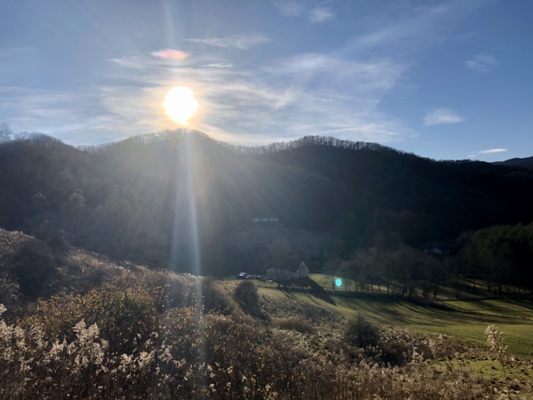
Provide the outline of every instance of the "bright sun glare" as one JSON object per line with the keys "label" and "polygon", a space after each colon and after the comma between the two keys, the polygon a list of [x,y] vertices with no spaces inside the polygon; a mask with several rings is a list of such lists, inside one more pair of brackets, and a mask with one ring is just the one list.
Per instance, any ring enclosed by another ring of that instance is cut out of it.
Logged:
{"label": "bright sun glare", "polygon": [[189,121],[197,111],[199,107],[199,105],[194,95],[194,92],[188,87],[174,87],[167,92],[162,105],[166,114],[174,123],[182,125],[188,125]]}

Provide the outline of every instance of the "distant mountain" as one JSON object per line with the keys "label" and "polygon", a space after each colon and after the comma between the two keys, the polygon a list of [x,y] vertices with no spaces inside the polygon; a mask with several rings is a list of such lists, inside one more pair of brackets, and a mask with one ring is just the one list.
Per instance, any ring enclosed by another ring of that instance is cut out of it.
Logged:
{"label": "distant mountain", "polygon": [[499,162],[499,164],[501,164],[513,167],[532,168],[533,170],[533,157],[527,157],[525,158],[515,158]]}
{"label": "distant mountain", "polygon": [[330,258],[347,256],[356,248],[368,246],[378,238],[399,237],[406,243],[417,246],[432,241],[458,237],[461,232],[493,225],[533,221],[533,171],[480,162],[439,162],[370,143],[344,141],[321,137],[306,137],[290,143],[251,148],[228,145],[196,132],[180,131],[135,137],[105,146],[81,150],[44,136],[0,144],[0,227],[12,230],[22,230],[41,238],[61,237],[75,245],[121,259],[195,272],[198,264],[202,264],[202,272],[215,274],[242,269],[259,271],[268,266],[293,265],[304,259],[311,267],[321,265]]}

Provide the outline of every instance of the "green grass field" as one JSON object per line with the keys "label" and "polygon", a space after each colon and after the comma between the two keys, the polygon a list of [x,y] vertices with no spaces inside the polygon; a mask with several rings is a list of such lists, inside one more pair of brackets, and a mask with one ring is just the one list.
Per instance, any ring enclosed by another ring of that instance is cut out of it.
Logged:
{"label": "green grass field", "polygon": [[[492,299],[460,301],[456,300],[440,301],[436,307],[417,304],[404,300],[391,298],[367,297],[362,296],[355,298],[331,295],[329,301],[315,296],[310,293],[285,291],[279,290],[273,285],[259,283],[261,293],[266,296],[279,298],[286,297],[303,304],[310,304],[342,315],[349,318],[359,313],[372,320],[382,323],[401,326],[427,333],[441,333],[454,337],[473,341],[481,344],[485,343],[486,337],[484,332],[488,324],[493,324],[499,327],[504,336],[504,342],[512,353],[527,358],[533,358],[533,301],[521,300],[500,300]],[[331,288],[331,279],[323,275],[312,275],[313,279],[326,288]]]}

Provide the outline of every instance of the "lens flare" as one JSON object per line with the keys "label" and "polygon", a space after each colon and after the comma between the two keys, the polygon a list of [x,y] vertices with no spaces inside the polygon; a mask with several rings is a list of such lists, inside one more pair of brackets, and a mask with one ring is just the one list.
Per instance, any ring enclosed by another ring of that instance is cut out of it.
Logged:
{"label": "lens flare", "polygon": [[162,105],[166,115],[175,123],[181,125],[188,125],[190,120],[199,109],[199,105],[194,95],[194,92],[188,87],[174,87],[167,92]]}

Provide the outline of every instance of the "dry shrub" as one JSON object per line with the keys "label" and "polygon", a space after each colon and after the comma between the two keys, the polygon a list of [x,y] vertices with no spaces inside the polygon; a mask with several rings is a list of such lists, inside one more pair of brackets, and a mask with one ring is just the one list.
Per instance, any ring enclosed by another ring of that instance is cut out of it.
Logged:
{"label": "dry shrub", "polygon": [[241,308],[245,312],[253,317],[265,320],[269,319],[268,315],[263,312],[260,305],[260,301],[256,286],[253,282],[249,281],[242,281],[235,287],[234,292],[234,297]]}
{"label": "dry shrub", "polygon": [[401,328],[383,325],[379,325],[364,318],[360,315],[349,322],[345,332],[344,339],[345,343],[351,346],[358,348],[358,351],[347,351],[351,355],[353,360],[359,362],[366,359],[382,365],[400,366],[415,361],[419,362],[427,359],[440,358],[456,352],[448,345],[444,346],[442,337],[433,338],[413,333]]}
{"label": "dry shrub", "polygon": [[32,239],[24,243],[14,256],[11,266],[11,273],[20,287],[22,293],[26,296],[33,299],[46,295],[51,291],[50,286],[52,280],[54,276],[56,260],[50,248],[44,243],[36,239]]}
{"label": "dry shrub", "polygon": [[281,319],[275,321],[273,325],[278,328],[288,330],[293,330],[301,333],[308,334],[313,333],[314,329],[312,324],[308,320],[297,318],[287,318]]}
{"label": "dry shrub", "polygon": [[351,345],[359,347],[363,347],[376,346],[379,341],[379,334],[378,327],[373,323],[369,321],[360,314],[354,319],[349,322],[345,334],[345,340]]}
{"label": "dry shrub", "polygon": [[4,304],[11,311],[12,309],[21,305],[21,296],[20,289],[19,285],[8,278],[4,276],[0,276],[0,304]]}
{"label": "dry shrub", "polygon": [[[393,340],[381,341],[376,348],[375,359],[387,365],[403,365],[407,363],[412,355],[411,350],[403,341],[399,340],[391,339]],[[369,351],[369,356],[371,353]]]}
{"label": "dry shrub", "polygon": [[132,273],[126,274],[127,278],[120,276],[112,282],[113,286],[121,287],[124,291],[129,288],[133,288],[137,290],[144,290],[151,294],[157,305],[158,310],[163,310],[187,305],[189,300],[192,296],[193,289],[195,278],[188,275],[179,275],[164,271],[153,271],[145,269],[141,269]]}
{"label": "dry shrub", "polygon": [[334,363],[310,353],[303,354],[272,335],[268,328],[252,319],[214,314],[203,314],[200,308],[174,308],[163,314],[146,339],[138,340],[134,348],[126,352],[112,351],[110,344],[111,336],[97,325],[80,321],[67,330],[73,334],[48,335],[37,325],[25,329],[0,321],[0,398],[19,399],[56,399],[67,398],[90,399],[174,399],[178,398],[199,399],[388,399],[471,399],[495,397],[491,387],[462,373],[440,369],[424,364],[415,364],[402,368],[386,368],[364,362],[355,367],[344,363]]}
{"label": "dry shrub", "polygon": [[201,308],[204,312],[210,312],[219,313],[225,315],[229,315],[235,311],[235,307],[233,302],[225,292],[221,289],[213,278],[209,277],[205,277],[201,278],[197,278],[193,285],[192,291],[189,294],[187,301],[187,305]]}
{"label": "dry shrub", "polygon": [[28,329],[34,326],[40,326],[48,336],[71,339],[75,336],[71,329],[76,323],[83,320],[88,325],[97,324],[100,330],[108,342],[111,351],[122,352],[131,352],[139,341],[146,340],[158,322],[159,317],[154,297],[147,291],[130,289],[122,290],[112,287],[105,287],[88,292],[86,295],[55,296],[48,300],[42,300],[38,302],[35,313],[23,321],[23,325]]}
{"label": "dry shrub", "polygon": [[484,333],[487,335],[487,343],[489,347],[491,355],[501,364],[505,374],[507,375],[506,365],[510,360],[511,358],[508,352],[508,347],[504,344],[503,339],[503,335],[501,331],[494,325],[488,325]]}
{"label": "dry shrub", "polygon": [[342,392],[342,396],[329,398],[350,399],[376,399],[399,400],[411,399],[422,400],[465,400],[506,398],[500,396],[489,383],[471,377],[470,373],[439,368],[430,365],[422,364],[399,368],[386,368],[373,364],[363,363],[358,368],[347,370],[343,369],[340,375],[338,384],[347,390]]}

